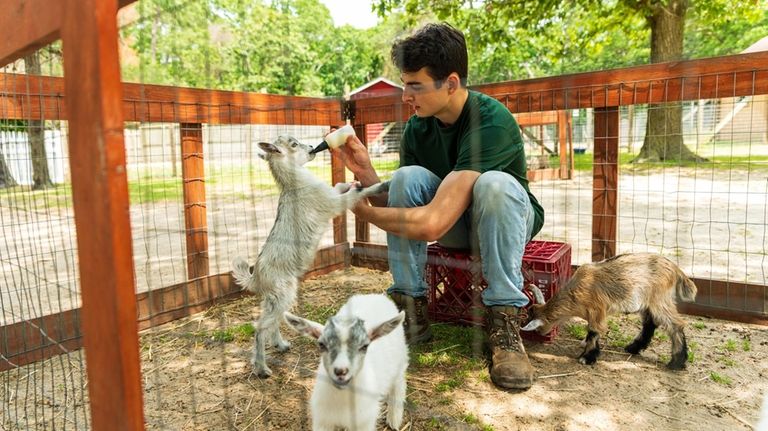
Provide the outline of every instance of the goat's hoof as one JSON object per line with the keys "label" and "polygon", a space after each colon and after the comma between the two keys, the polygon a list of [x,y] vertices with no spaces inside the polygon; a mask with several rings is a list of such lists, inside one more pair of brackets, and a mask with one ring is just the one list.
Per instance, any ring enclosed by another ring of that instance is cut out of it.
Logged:
{"label": "goat's hoof", "polygon": [[272,376],[272,371],[269,367],[263,366],[265,367],[256,367],[251,373],[256,374],[259,378],[264,379],[268,378]]}
{"label": "goat's hoof", "polygon": [[624,349],[625,352],[635,355],[639,354],[643,349],[640,345],[636,345],[635,343],[631,343],[630,345],[627,345]]}
{"label": "goat's hoof", "polygon": [[686,366],[685,362],[680,363],[678,362],[669,362],[666,366],[667,369],[676,371],[683,370],[687,367]]}
{"label": "goat's hoof", "polygon": [[386,422],[389,427],[395,430],[399,430],[401,426],[403,418],[403,411],[402,407],[398,408],[393,408],[392,406],[388,406],[388,409],[386,418]]}
{"label": "goat's hoof", "polygon": [[582,356],[578,358],[578,362],[584,365],[593,365],[597,362],[597,358],[588,356]]}
{"label": "goat's hoof", "polygon": [[290,350],[291,346],[291,344],[290,343],[287,343],[283,344],[279,344],[275,346],[277,351],[280,353],[284,353]]}
{"label": "goat's hoof", "polygon": [[390,428],[394,430],[399,430],[401,426],[402,422],[402,418],[400,421],[392,421],[388,419],[387,420],[386,422],[389,427]]}

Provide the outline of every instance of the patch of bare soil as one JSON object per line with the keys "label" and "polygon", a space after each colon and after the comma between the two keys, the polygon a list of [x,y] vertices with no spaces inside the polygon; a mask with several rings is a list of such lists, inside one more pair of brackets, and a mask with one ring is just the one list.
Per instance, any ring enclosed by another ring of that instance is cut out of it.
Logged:
{"label": "patch of bare soil", "polygon": [[[579,322],[562,328],[552,344],[525,343],[538,378],[529,391],[511,392],[497,389],[488,378],[488,362],[481,346],[482,331],[443,324],[435,325],[436,341],[412,352],[408,378],[408,400],[403,430],[747,430],[757,423],[762,400],[768,385],[768,328],[689,316],[686,332],[691,353],[686,371],[668,372],[663,365],[669,358],[670,341],[659,334],[641,356],[630,356],[620,347],[634,337],[641,327],[637,316],[614,316],[608,336],[603,339],[603,354],[595,366],[580,365],[575,358],[580,354]],[[272,350],[268,351],[274,376],[264,381],[251,374],[249,362],[252,338],[248,324],[258,312],[258,298],[251,296],[213,308],[194,317],[156,328],[141,336],[147,429],[196,430],[310,430],[308,404],[319,354],[312,343],[283,328],[294,347],[284,355]],[[303,282],[296,312],[320,320],[334,313],[352,293],[383,292],[391,281],[390,274],[355,267]]]}

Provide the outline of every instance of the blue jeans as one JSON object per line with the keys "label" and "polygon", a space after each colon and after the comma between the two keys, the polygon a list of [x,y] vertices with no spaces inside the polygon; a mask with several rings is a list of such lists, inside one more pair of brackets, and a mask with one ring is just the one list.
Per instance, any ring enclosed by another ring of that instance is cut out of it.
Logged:
{"label": "blue jeans", "polygon": [[[501,171],[490,171],[480,175],[474,186],[472,202],[470,206],[451,229],[437,242],[441,245],[450,248],[470,249],[481,256],[483,275],[489,286],[482,293],[483,303],[487,306],[505,305],[521,307],[527,305],[529,299],[522,293],[523,279],[521,268],[525,245],[530,239],[534,221],[534,212],[526,191],[514,177]],[[387,293],[400,293],[415,297],[424,297],[428,293],[424,275],[427,255],[425,241],[407,239],[388,233],[387,238],[389,263],[394,282]],[[396,170],[390,183],[388,206],[406,208],[426,205],[432,200],[441,181],[436,175],[421,166],[407,166]]]}

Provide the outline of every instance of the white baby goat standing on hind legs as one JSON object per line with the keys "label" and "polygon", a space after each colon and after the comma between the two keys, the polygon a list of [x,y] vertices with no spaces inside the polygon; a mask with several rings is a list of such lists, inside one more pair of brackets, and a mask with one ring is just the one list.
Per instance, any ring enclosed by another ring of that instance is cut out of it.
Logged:
{"label": "white baby goat standing on hind legs", "polygon": [[353,295],[336,315],[328,319],[325,326],[315,322],[286,313],[286,321],[298,332],[317,341],[321,357],[310,402],[310,407],[314,431],[330,431],[341,426],[348,430],[365,431],[375,431],[381,400],[386,400],[388,407],[386,422],[393,430],[399,430],[402,422],[404,401],[406,396],[406,371],[408,364],[408,350],[402,325],[405,314],[398,311],[393,302],[384,295]]}
{"label": "white baby goat standing on hind legs", "polygon": [[584,342],[584,349],[578,360],[583,364],[594,364],[600,353],[599,337],[607,331],[607,315],[614,313],[640,313],[643,321],[641,333],[624,350],[629,353],[638,354],[648,346],[657,327],[665,328],[671,340],[672,352],[667,368],[677,370],[685,368],[687,357],[687,345],[684,332],[685,322],[677,312],[675,300],[676,295],[686,302],[694,301],[697,289],[694,283],[671,261],[659,255],[647,253],[622,254],[600,262],[581,265],[564,287],[547,303],[543,305],[543,295],[537,294],[537,303],[530,309],[531,320],[522,330],[535,330],[544,335],[556,325],[574,316],[585,319],[588,324],[588,334]]}
{"label": "white baby goat standing on hind legs", "polygon": [[299,280],[309,268],[313,261],[319,241],[332,218],[351,208],[360,200],[388,190],[388,183],[381,183],[362,189],[342,183],[333,188],[315,176],[303,165],[314,158],[314,154],[310,154],[311,146],[302,144],[292,137],[281,136],[273,143],[259,143],[275,181],[280,191],[276,220],[257,259],[252,273],[246,260],[240,257],[233,261],[233,275],[237,283],[249,291],[262,295],[261,314],[255,325],[255,336],[252,360],[253,370],[259,377],[268,377],[272,373],[267,365],[265,349],[268,342],[282,352],[290,348],[290,344],[281,337],[279,326],[284,312],[290,309],[295,303]]}

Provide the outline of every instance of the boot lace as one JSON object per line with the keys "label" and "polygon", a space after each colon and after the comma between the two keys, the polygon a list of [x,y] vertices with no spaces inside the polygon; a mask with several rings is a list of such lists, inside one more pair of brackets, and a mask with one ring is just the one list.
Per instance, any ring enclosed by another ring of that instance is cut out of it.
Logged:
{"label": "boot lace", "polygon": [[491,317],[492,321],[492,328],[489,335],[492,344],[506,351],[515,352],[523,352],[522,343],[519,332],[520,324],[527,320],[527,313],[521,309],[516,314],[512,314],[501,311],[493,313]]}

